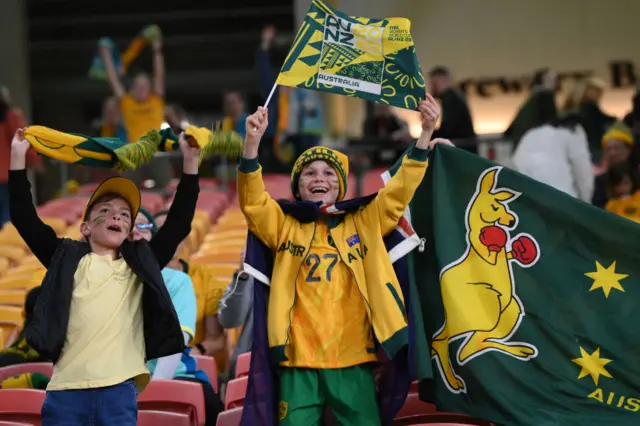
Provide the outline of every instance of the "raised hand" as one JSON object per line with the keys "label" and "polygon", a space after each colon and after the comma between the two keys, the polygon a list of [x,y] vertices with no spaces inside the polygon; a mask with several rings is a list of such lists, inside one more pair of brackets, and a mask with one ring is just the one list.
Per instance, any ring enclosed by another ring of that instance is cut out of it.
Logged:
{"label": "raised hand", "polygon": [[183,155],[183,171],[187,174],[198,174],[199,158],[201,151],[200,147],[196,144],[192,145],[188,142],[183,132],[179,137],[179,143],[180,149]]}
{"label": "raised hand", "polygon": [[421,114],[422,130],[428,132],[434,132],[437,122],[437,121],[440,116],[440,107],[435,99],[428,93],[426,93],[426,99],[419,102],[418,109]]}
{"label": "raised hand", "polygon": [[268,120],[268,109],[260,106],[255,113],[246,118],[246,133],[243,156],[246,158],[256,158],[258,155],[258,150],[261,138],[264,134],[269,123]]}
{"label": "raised hand", "polygon": [[30,147],[30,143],[26,139],[24,135],[24,129],[21,128],[16,130],[11,145],[11,157],[10,170],[21,170],[26,168],[26,154]]}

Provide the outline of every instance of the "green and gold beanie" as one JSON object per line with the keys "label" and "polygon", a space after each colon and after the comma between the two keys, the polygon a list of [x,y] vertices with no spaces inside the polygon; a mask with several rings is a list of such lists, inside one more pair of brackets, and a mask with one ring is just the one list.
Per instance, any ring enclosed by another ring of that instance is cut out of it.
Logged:
{"label": "green and gold beanie", "polygon": [[605,148],[607,143],[612,140],[618,140],[622,142],[630,147],[634,145],[634,140],[633,135],[631,129],[627,125],[622,122],[617,122],[608,129],[603,136],[602,141],[602,145],[603,149]]}
{"label": "green and gold beanie", "polygon": [[338,175],[340,188],[337,201],[341,201],[345,196],[347,188],[347,179],[349,171],[348,157],[344,154],[336,150],[321,146],[317,146],[307,150],[300,155],[294,164],[291,176],[291,189],[296,199],[299,199],[298,183],[302,170],[309,164],[317,160],[321,160],[326,162],[333,167]]}

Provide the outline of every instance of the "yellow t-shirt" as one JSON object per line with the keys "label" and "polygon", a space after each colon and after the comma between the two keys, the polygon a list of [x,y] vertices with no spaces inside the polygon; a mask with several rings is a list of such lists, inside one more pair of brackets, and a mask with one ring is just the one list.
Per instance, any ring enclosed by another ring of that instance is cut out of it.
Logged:
{"label": "yellow t-shirt", "polygon": [[288,361],[282,362],[283,366],[311,368],[344,368],[377,360],[372,329],[367,313],[364,299],[354,281],[352,273],[341,259],[337,250],[331,241],[329,231],[325,222],[318,222],[309,253],[304,261],[296,281],[296,297],[293,309],[290,333],[290,344],[287,348]]}
{"label": "yellow t-shirt", "polygon": [[134,377],[140,392],[146,387],[150,379],[145,360],[145,347],[143,329],[142,300],[143,286],[141,281],[122,258],[114,260],[108,255],[104,257],[91,252],[82,258],[74,275],[74,287],[71,304],[69,322],[65,342],[60,358],[54,367],[54,373],[46,390],[88,389],[115,385]]}
{"label": "yellow t-shirt", "polygon": [[160,130],[165,117],[165,104],[164,99],[156,95],[152,94],[146,102],[138,102],[128,94],[125,94],[120,103],[121,112],[128,137],[128,142],[136,142],[151,129]]}
{"label": "yellow t-shirt", "polygon": [[616,198],[609,200],[605,207],[606,210],[631,220],[637,223],[640,223],[640,191],[636,191],[633,195],[626,197]]}
{"label": "yellow t-shirt", "polygon": [[[228,283],[224,284],[217,280],[214,268],[203,264],[188,263],[188,274],[192,281],[196,297],[197,312],[196,315],[196,328],[194,337],[191,344],[195,345],[202,342],[206,336],[205,323],[205,316],[218,316],[218,306]],[[214,354],[219,371],[223,373],[227,360],[226,351],[222,350]]]}

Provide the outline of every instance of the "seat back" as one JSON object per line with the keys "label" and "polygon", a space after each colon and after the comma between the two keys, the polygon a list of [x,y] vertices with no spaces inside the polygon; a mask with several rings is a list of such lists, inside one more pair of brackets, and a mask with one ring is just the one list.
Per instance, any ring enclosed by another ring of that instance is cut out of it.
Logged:
{"label": "seat back", "polygon": [[241,421],[243,407],[238,407],[232,409],[221,412],[218,416],[216,426],[239,426]]}
{"label": "seat back", "polygon": [[46,395],[45,391],[30,389],[4,389],[0,391],[0,420],[5,421],[21,422],[36,426],[41,426],[41,409]]}
{"label": "seat back", "polygon": [[53,371],[53,363],[41,362],[43,363],[26,363],[13,365],[4,367],[0,367],[0,382],[8,378],[28,373],[40,373],[50,378],[52,377]]}
{"label": "seat back", "polygon": [[194,425],[204,425],[205,419],[205,408],[204,395],[201,384],[197,383],[177,380],[153,380],[139,396],[138,401],[139,410],[156,411],[164,411],[188,415],[192,420]]}
{"label": "seat back", "polygon": [[20,327],[16,324],[11,322],[5,322],[0,319],[0,334],[2,335],[2,339],[3,343],[0,345],[0,349],[8,347],[12,344],[19,335],[20,331]]}
{"label": "seat back", "polygon": [[217,394],[218,390],[218,378],[217,367],[215,358],[209,356],[197,355],[193,355],[198,369],[203,371],[207,376],[212,386]]}
{"label": "seat back", "polygon": [[11,305],[21,307],[24,305],[26,296],[26,289],[0,289],[0,305]]}
{"label": "seat back", "polygon": [[238,378],[248,376],[250,371],[251,353],[247,352],[239,355],[236,362],[236,366],[235,377]]}
{"label": "seat back", "polygon": [[231,408],[242,407],[244,402],[248,383],[248,377],[242,377],[236,379],[230,380],[227,385],[225,400],[225,409],[227,410]]}
{"label": "seat back", "polygon": [[433,413],[437,410],[434,404],[427,403],[419,399],[419,395],[416,393],[409,393],[405,402],[403,406],[398,413],[395,418],[400,419],[409,418],[428,414]]}
{"label": "seat back", "polygon": [[156,411],[140,410],[138,413],[138,426],[191,426],[191,420],[188,415],[165,411]]}

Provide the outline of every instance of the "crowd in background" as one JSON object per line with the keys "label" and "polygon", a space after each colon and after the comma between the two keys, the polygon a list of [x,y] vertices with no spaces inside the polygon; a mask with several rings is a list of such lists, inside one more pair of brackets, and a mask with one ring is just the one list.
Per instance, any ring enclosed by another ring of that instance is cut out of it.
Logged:
{"label": "crowd in background", "polygon": [[[630,101],[630,111],[625,117],[611,117],[599,107],[606,83],[593,77],[576,82],[564,100],[558,101],[559,81],[554,70],[544,68],[534,73],[529,95],[504,133],[505,138],[513,143],[514,153],[509,165],[520,172],[586,202],[640,223],[640,189],[638,177],[640,154],[636,141],[640,140],[640,91]],[[117,138],[131,142],[136,141],[149,130],[169,125],[177,134],[189,124],[189,112],[165,101],[165,67],[161,36],[150,43],[153,53],[153,73],[128,76],[131,83],[127,89],[108,48],[103,46],[100,51],[112,93],[105,101],[96,136]],[[207,283],[211,278],[206,267],[188,263],[181,258],[178,251],[168,267],[167,278],[173,270],[183,274],[174,279],[188,279],[194,290],[191,298],[199,304],[193,321],[197,331],[191,350],[193,354],[214,355],[224,347],[224,329],[245,326],[233,354],[229,372],[232,377],[237,355],[250,350],[252,335],[252,278],[239,267],[227,288],[210,288]],[[300,153],[321,143],[326,127],[321,96],[317,92],[277,86],[269,108],[269,126],[261,145],[260,162],[267,171],[287,173]],[[458,88],[449,70],[444,67],[435,67],[428,72],[428,88],[442,104],[441,124],[434,136],[452,140],[471,153],[477,155],[477,139],[470,110],[464,95]],[[372,146],[395,147],[396,155],[379,161],[391,164],[413,141],[408,124],[387,105],[372,103],[362,128],[363,138]],[[15,130],[25,126],[24,115],[12,104],[8,91],[0,91],[0,224],[8,222],[8,172],[11,140]],[[266,26],[256,53],[256,77],[266,98],[274,84],[279,69],[271,56],[277,29]],[[222,128],[244,135],[247,106],[242,92],[230,89],[224,93]],[[176,175],[169,158],[160,158],[128,175],[139,184],[152,179],[156,189],[164,188]],[[29,351],[23,338],[19,338],[12,349],[0,355],[0,364],[39,360],[38,355]],[[137,222],[137,231],[145,239],[162,226],[166,211],[152,216],[142,214]],[[197,377],[184,362],[182,370],[174,368],[170,375]],[[29,167],[42,169],[41,160],[31,153]],[[32,309],[34,302],[28,299],[26,309]],[[16,353],[27,354],[22,359]],[[28,298],[38,297],[33,292]],[[27,310],[26,321],[31,317]]]}

